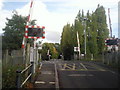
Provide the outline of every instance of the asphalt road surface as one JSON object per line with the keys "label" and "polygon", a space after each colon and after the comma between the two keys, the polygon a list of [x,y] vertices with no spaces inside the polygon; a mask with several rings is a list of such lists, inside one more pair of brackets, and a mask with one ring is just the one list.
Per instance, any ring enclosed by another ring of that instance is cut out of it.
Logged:
{"label": "asphalt road surface", "polygon": [[59,82],[60,88],[118,88],[119,86],[119,78],[117,72],[112,71],[107,68],[101,66],[93,62],[85,62],[81,61],[67,62],[68,61],[60,63],[59,62],[58,66]]}
{"label": "asphalt road surface", "polygon": [[[120,84],[120,80],[119,82],[120,77],[118,73],[119,72],[114,71],[110,69],[106,66],[101,64],[101,63],[92,62],[84,61],[68,61],[56,60],[53,60],[49,61],[45,61],[41,63],[47,63],[46,66],[53,65],[53,69],[55,65],[56,65],[58,77],[57,76],[58,80],[59,89],[64,88],[119,88]],[[56,78],[56,76],[54,75],[55,76],[53,83],[54,81],[56,85],[55,77]],[[56,86],[52,87],[53,88]],[[51,78],[53,78],[52,76]]]}

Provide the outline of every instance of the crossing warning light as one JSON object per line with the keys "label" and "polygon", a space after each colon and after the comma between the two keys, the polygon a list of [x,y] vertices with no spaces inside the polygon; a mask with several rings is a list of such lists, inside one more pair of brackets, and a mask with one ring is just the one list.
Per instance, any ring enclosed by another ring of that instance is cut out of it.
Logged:
{"label": "crossing warning light", "polygon": [[109,46],[114,45],[118,45],[118,39],[117,38],[115,39],[107,39],[105,40],[105,44]]}
{"label": "crossing warning light", "polygon": [[35,37],[43,37],[43,28],[28,28],[28,36]]}
{"label": "crossing warning light", "polygon": [[44,28],[45,29],[44,25],[43,27],[37,26],[26,26],[26,30],[25,35],[26,38],[43,38],[44,40],[45,36],[44,34],[45,34]]}

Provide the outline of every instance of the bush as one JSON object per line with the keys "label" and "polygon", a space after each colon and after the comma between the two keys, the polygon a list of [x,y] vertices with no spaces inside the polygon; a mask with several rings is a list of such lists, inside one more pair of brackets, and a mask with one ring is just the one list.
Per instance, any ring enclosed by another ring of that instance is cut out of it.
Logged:
{"label": "bush", "polygon": [[2,88],[15,88],[16,86],[16,70],[18,69],[23,70],[24,69],[24,65],[16,65],[12,66],[9,66],[5,67],[7,66],[3,66],[2,75]]}

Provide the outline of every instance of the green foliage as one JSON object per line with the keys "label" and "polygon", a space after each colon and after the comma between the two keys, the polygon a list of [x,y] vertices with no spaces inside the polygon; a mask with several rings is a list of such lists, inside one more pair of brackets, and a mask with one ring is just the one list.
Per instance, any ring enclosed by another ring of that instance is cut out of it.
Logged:
{"label": "green foliage", "polygon": [[[80,45],[80,49],[81,53],[84,53],[85,51],[85,33],[84,35],[85,26],[86,24],[86,46],[87,56],[88,58],[92,56],[90,55],[93,54],[93,56],[97,56],[97,55],[102,53],[105,47],[104,42],[105,38],[107,38],[109,34],[108,27],[107,29],[106,17],[105,10],[103,6],[98,5],[97,10],[96,8],[95,12],[89,13],[89,9],[86,16],[85,17],[83,9],[81,13],[81,11],[79,11],[75,19],[74,25],[70,26],[70,24],[68,24],[64,26],[61,38],[61,46],[62,52],[65,58],[66,57],[71,57],[72,54],[73,56],[73,47],[77,47],[78,45],[77,40],[77,36],[76,34],[78,31],[79,35]],[[85,20],[84,22],[84,18],[87,18],[86,22]]]}
{"label": "green foliage", "polygon": [[51,55],[51,59],[57,59],[60,53],[60,47],[58,43],[53,44],[55,43],[44,43],[42,46],[42,50],[39,51],[39,54],[40,52],[42,56],[42,60],[48,60],[48,55],[47,54],[49,49],[49,54]]}
{"label": "green foliage", "polygon": [[9,66],[5,67],[5,65],[2,69],[2,88],[16,88],[16,80],[15,82],[16,78],[16,70],[19,70],[17,69],[23,70],[24,66],[25,65],[16,65],[12,66]]}
{"label": "green foliage", "polygon": [[64,58],[67,59],[71,59],[71,55],[73,55],[73,32],[71,27],[70,24],[66,24],[68,25],[64,26],[62,35],[61,44],[61,48],[63,52]]}
{"label": "green foliage", "polygon": [[[4,34],[2,38],[3,44],[2,42],[3,46],[3,49],[8,49],[9,51],[14,50],[20,49],[21,47],[24,34],[25,30],[25,26],[27,21],[27,17],[26,17],[19,15],[18,15],[17,11],[16,13],[14,13],[11,19],[6,18],[7,22],[6,21],[6,25],[4,29],[3,28]],[[30,23],[30,25],[35,25],[35,21],[37,20],[32,20]],[[31,40],[28,40],[28,42],[31,42]]]}

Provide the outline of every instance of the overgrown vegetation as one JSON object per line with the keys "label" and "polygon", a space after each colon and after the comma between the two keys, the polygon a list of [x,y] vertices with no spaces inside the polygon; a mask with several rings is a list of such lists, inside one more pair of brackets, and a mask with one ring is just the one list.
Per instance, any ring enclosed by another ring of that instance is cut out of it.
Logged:
{"label": "overgrown vegetation", "polygon": [[[16,88],[16,80],[15,82],[16,78],[16,71],[19,70],[23,70],[24,69],[24,65],[15,65],[13,66],[3,66],[2,71],[2,88]],[[24,78],[24,77],[23,76],[23,78]]]}
{"label": "overgrown vegetation", "polygon": [[[3,48],[2,46],[3,51],[8,50],[8,52],[10,56],[11,57],[12,57],[11,52],[13,50],[17,50],[21,49],[22,42],[24,34],[26,22],[27,21],[27,17],[26,16],[22,16],[20,15],[16,12],[13,13],[15,14],[13,14],[11,19],[6,18],[7,21],[6,24],[5,28],[3,28],[4,34],[3,32],[2,40],[2,44]],[[16,81],[16,70],[21,69],[19,70],[23,70],[25,67],[25,65],[12,65],[8,63],[9,64],[5,65],[3,63],[2,74],[2,87],[5,88],[14,88],[16,87],[15,83],[16,83],[15,79]],[[35,21],[37,20],[32,20],[31,22],[30,20],[30,25],[35,25]],[[29,39],[29,40],[26,41],[30,43],[32,44],[33,40],[34,39]],[[24,80],[25,76],[24,78],[24,74],[22,80]]]}
{"label": "overgrown vegetation", "polygon": [[[6,24],[5,28],[3,28],[4,34],[3,32],[2,41],[2,46],[5,46],[1,48],[3,49],[4,50],[8,49],[10,53],[12,50],[19,50],[21,47],[24,34],[25,30],[26,20],[27,22],[27,17],[19,15],[18,14],[16,11],[12,16],[12,18],[10,19],[6,18],[7,21]],[[30,23],[30,25],[35,25],[35,21],[37,20],[32,20]],[[34,40],[30,39],[28,41],[29,43],[33,43],[31,42]]]}

